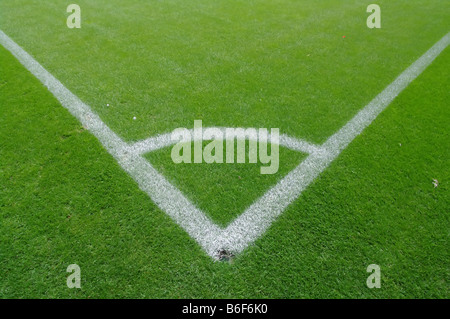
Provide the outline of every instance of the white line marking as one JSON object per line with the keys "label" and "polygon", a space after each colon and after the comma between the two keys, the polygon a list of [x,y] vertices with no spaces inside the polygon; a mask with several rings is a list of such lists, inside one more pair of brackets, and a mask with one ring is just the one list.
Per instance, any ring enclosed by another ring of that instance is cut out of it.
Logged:
{"label": "white line marking", "polygon": [[[175,144],[177,142],[171,140],[171,133],[165,133],[139,141],[130,146],[130,150],[134,153],[139,155],[158,150]],[[292,150],[309,154],[314,153],[321,153],[326,151],[321,146],[315,145],[305,141],[288,136],[282,133],[279,138],[279,145]],[[203,130],[210,129],[218,129],[225,135],[226,130],[230,128],[220,127],[203,127]],[[237,139],[256,140],[252,137],[247,135],[239,136],[238,134]],[[189,132],[193,137],[194,129],[190,129]],[[271,141],[271,137],[269,132],[268,136],[268,140]],[[192,142],[196,141],[195,137],[192,141]],[[203,136],[203,140],[206,140]]]}
{"label": "white line marking", "polygon": [[150,163],[140,156],[145,152],[155,150],[170,144],[165,134],[130,145],[126,143],[103,123],[101,119],[85,104],[65,87],[17,44],[0,30],[0,43],[8,50],[35,76],[39,79],[60,102],[67,109],[86,127],[92,132],[119,163],[136,181],[142,190],[146,192],[154,202],[192,236],[211,257],[217,258],[219,250],[226,249],[238,254],[264,233],[271,224],[301,193],[351,142],[357,136],[390,104],[395,97],[426,69],[439,54],[450,44],[450,32],[446,35],[406,70],[391,84],[336,133],[329,138],[321,147],[285,136],[279,144],[289,145],[291,149],[309,153],[308,157],[277,184],[269,190],[226,228],[222,229],[212,222],[208,217],[185,198],[185,196],[152,167]]}

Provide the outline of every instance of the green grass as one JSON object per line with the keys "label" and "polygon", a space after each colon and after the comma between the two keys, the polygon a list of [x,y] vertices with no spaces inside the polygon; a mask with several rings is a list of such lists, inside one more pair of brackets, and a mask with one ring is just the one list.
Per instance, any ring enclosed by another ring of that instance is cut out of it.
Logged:
{"label": "green grass", "polygon": [[[296,167],[307,155],[280,147],[279,152],[279,161],[281,165],[276,173],[263,175],[260,172],[260,168],[270,164],[249,163],[248,153],[249,145],[246,141],[246,158],[245,163],[200,164],[186,163],[174,164],[171,158],[171,148],[166,148],[146,155],[152,165],[162,173],[168,180],[185,194],[189,199],[215,222],[224,227],[230,222],[237,217],[257,199],[263,195],[269,188],[273,186],[290,171]],[[191,142],[191,153],[194,154],[193,146]],[[234,154],[237,154],[236,143]],[[225,151],[226,146],[224,141],[223,147]],[[209,143],[205,141],[203,147]]]}
{"label": "green grass", "polygon": [[260,0],[124,1],[77,1],[82,9],[82,28],[76,30],[65,27],[67,1],[26,0],[20,7],[15,1],[1,1],[0,25],[5,32],[19,43],[64,84],[97,112],[112,129],[127,140],[135,140],[170,131],[178,127],[192,127],[194,119],[202,119],[205,126],[279,127],[283,133],[308,139],[313,142],[323,142],[408,66],[445,34],[450,26],[448,15],[450,5],[438,0],[414,1],[377,1],[383,9],[383,29],[373,30],[366,28],[366,3],[359,0],[326,0],[318,1]]}
{"label": "green grass", "polygon": [[[11,54],[0,47],[0,298],[319,298],[448,298],[449,263],[449,160],[450,154],[448,93],[450,53],[449,48],[382,113],[282,215],[260,239],[230,262],[213,262],[189,236],[148,198],[103,148]],[[323,142],[449,30],[449,5],[440,1],[377,1],[382,8],[382,30],[369,30],[365,25],[367,3],[359,1],[151,1],[79,1],[83,17],[81,30],[69,30],[65,25],[67,1],[28,1],[0,1],[0,27],[97,113],[115,131],[129,142],[182,127],[192,127],[193,119],[202,119],[205,126],[279,127],[282,132],[317,143]],[[280,172],[272,176],[258,176],[259,165],[172,165],[168,148],[146,157],[216,221],[225,225],[302,159],[302,154],[281,149]],[[82,270],[82,290],[66,288],[66,267],[76,262]],[[382,289],[371,290],[366,287],[366,267],[373,262],[381,267]],[[432,179],[439,180],[439,187],[433,188]]]}

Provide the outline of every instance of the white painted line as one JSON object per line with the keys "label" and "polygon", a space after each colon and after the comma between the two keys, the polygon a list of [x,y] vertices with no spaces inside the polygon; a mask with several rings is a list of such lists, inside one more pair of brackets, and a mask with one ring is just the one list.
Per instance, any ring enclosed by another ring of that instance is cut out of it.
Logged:
{"label": "white painted line", "polygon": [[343,127],[326,141],[323,145],[330,152],[337,154],[347,147],[349,143],[367,127],[406,87],[424,71],[449,44],[450,40],[450,33],[447,34],[409,67],[386,88],[367,105],[361,110]]}
{"label": "white painted line", "polygon": [[41,81],[69,112],[79,120],[83,126],[91,131],[100,141],[108,151],[114,153],[118,150],[122,149],[125,145],[121,139],[103,123],[97,115],[91,111],[90,107],[85,104],[76,96],[46,70],[26,52],[3,32],[0,29],[0,43],[16,57],[22,65],[34,75],[37,79]]}
{"label": "white painted line", "polygon": [[[139,155],[165,148],[177,143],[176,141],[171,141],[171,133],[165,133],[139,141],[130,146],[130,151]],[[322,153],[327,151],[320,146],[315,145],[308,142],[285,135],[286,134],[281,134],[279,138],[279,145],[292,150],[309,154],[314,153]],[[238,134],[235,138],[254,141],[255,140],[257,141],[257,137],[255,138],[253,136],[243,135],[242,136]],[[224,136],[227,129],[231,128],[219,127],[203,127],[203,130],[210,129],[217,129],[221,131]],[[189,134],[194,137],[193,142],[197,140],[194,134],[194,129],[190,129]],[[268,140],[271,141],[271,137],[269,132],[268,136]],[[202,138],[206,141],[208,139]],[[244,128],[246,131],[248,128]]]}
{"label": "white painted line", "polygon": [[198,242],[208,255],[217,259],[219,250],[224,248],[238,254],[264,233],[271,224],[332,161],[339,155],[341,151],[375,119],[409,83],[415,79],[449,44],[450,33],[445,36],[411,66],[342,128],[320,147],[306,142],[285,136],[280,139],[280,143],[289,148],[311,154],[305,160],[278,183],[268,191],[240,216],[233,221],[226,229],[222,229],[215,224],[202,212],[187,200],[185,196],[152,167],[141,155],[147,152],[171,145],[170,134],[165,134],[129,145],[107,127],[91,109],[65,87],[36,61],[5,34],[0,30],[0,43],[14,55],[32,74],[38,78],[61,103],[68,110],[87,128],[94,134],[119,163],[136,181],[142,190],[146,192],[155,203],[182,227],[193,238]]}
{"label": "white painted line", "polygon": [[284,134],[282,134],[281,136],[280,134],[280,139],[279,143],[280,145],[292,150],[309,154],[322,154],[327,151],[320,145],[317,145],[307,142],[303,140],[291,137]]}

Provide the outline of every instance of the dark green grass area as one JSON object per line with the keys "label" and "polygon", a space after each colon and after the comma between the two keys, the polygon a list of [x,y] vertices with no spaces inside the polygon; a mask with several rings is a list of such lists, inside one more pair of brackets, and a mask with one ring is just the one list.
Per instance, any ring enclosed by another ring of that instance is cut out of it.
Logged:
{"label": "dark green grass area", "polygon": [[[249,142],[246,142],[246,158],[245,163],[236,163],[208,164],[203,162],[202,164],[184,163],[175,164],[171,157],[171,148],[166,148],[147,154],[146,158],[174,185],[182,191],[192,202],[221,226],[225,226],[237,217],[257,199],[263,195],[269,188],[273,186],[305,158],[307,154],[292,151],[282,147],[279,148],[279,170],[274,174],[268,174],[264,175],[260,173],[260,168],[271,164],[263,164],[259,161],[255,163],[249,163]],[[192,159],[194,154],[193,143],[191,147]],[[237,143],[235,143],[235,158],[237,153]],[[204,141],[203,148],[210,142]],[[225,153],[226,143],[222,144]],[[270,145],[268,149],[270,155]]]}
{"label": "dark green grass area", "polygon": [[[449,161],[448,99],[450,53],[448,49],[415,81],[393,103],[285,212],[257,242],[229,263],[214,262],[173,222],[154,206],[91,135],[83,129],[32,76],[4,49],[0,49],[0,179],[0,296],[4,298],[44,297],[91,298],[119,297],[148,298],[248,298],[351,297],[374,298],[448,298]],[[66,287],[66,267],[74,262],[81,266],[82,273],[82,290],[71,290]],[[382,289],[371,290],[366,287],[366,267],[373,263],[381,265]],[[433,188],[432,179],[439,180],[439,187]]]}

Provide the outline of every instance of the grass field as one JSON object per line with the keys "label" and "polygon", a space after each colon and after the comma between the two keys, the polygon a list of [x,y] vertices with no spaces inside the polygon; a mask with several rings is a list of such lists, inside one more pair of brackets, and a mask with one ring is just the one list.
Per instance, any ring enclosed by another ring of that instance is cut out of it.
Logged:
{"label": "grass field", "polygon": [[[450,53],[448,47],[311,184],[255,242],[227,262],[216,261],[174,220],[159,208],[99,142],[10,52],[0,45],[0,298],[448,298],[449,265],[450,151],[449,67]],[[183,127],[192,128],[195,120],[202,119],[204,126],[279,128],[281,133],[319,145],[326,141],[450,30],[450,4],[440,0],[416,1],[376,1],[382,9],[382,29],[368,29],[366,7],[373,2],[328,0],[318,1],[263,0],[78,1],[82,11],[82,28],[69,30],[66,25],[68,1],[0,1],[0,28],[94,111],[124,142],[131,143]],[[216,224],[223,228],[306,158],[306,154],[281,147],[279,172],[273,175],[259,175],[259,164],[173,164],[168,147],[143,156]],[[82,289],[70,289],[66,287],[67,265],[79,264],[82,274]],[[380,264],[382,288],[370,290],[366,285],[368,264]]]}

